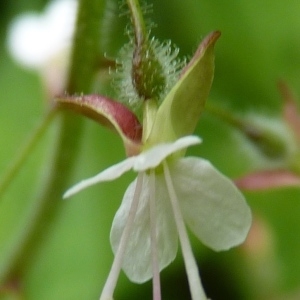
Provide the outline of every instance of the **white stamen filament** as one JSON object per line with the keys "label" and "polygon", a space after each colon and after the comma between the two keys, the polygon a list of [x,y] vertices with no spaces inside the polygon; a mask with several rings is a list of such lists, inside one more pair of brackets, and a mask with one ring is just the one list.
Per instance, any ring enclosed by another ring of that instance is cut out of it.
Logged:
{"label": "white stamen filament", "polygon": [[167,187],[169,194],[177,228],[183,256],[190,289],[191,295],[193,300],[207,300],[206,296],[201,283],[198,269],[196,261],[192,251],[186,228],[183,219],[178,201],[177,195],[176,195],[172,180],[168,166],[166,161],[163,161],[163,165],[165,178]]}
{"label": "white stamen filament", "polygon": [[136,186],[134,194],[127,221],[125,225],[119,245],[109,274],[101,294],[100,300],[113,300],[113,293],[115,289],[118,278],[122,267],[123,258],[125,253],[127,244],[130,237],[131,232],[138,206],[143,184],[144,173],[142,172],[138,174]]}
{"label": "white stamen filament", "polygon": [[157,237],[156,210],[156,202],[155,179],[155,175],[154,170],[150,170],[150,197],[149,201],[150,217],[150,224],[151,246],[152,263],[153,281],[153,299],[156,300],[161,300],[160,274],[159,272],[158,253]]}

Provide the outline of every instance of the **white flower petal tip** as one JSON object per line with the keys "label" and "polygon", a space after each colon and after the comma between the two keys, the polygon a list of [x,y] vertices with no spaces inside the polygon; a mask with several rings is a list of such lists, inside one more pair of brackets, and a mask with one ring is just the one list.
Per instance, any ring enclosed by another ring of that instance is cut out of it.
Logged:
{"label": "white flower petal tip", "polygon": [[100,182],[111,181],[118,178],[128,171],[132,168],[135,161],[136,157],[130,157],[119,163],[108,168],[96,175],[90,178],[83,180],[69,189],[64,193],[63,198],[64,199],[68,198],[84,189],[88,187],[96,184]]}
{"label": "white flower petal tip", "polygon": [[63,195],[63,199],[65,199],[69,198],[74,195],[85,189],[90,186],[95,184],[99,181],[96,180],[99,174],[95,176],[88,179],[83,180],[73,186],[66,191]]}
{"label": "white flower petal tip", "polygon": [[100,173],[95,176],[81,181],[70,188],[63,194],[63,199],[67,199],[90,186],[91,186],[99,182],[101,182],[103,172],[101,173]]}
{"label": "white flower petal tip", "polygon": [[165,158],[174,153],[181,150],[193,145],[199,144],[203,141],[197,136],[186,136],[179,139],[172,143],[163,143],[153,147],[137,156],[133,167],[134,171],[138,172],[157,167]]}
{"label": "white flower petal tip", "polygon": [[104,180],[103,179],[103,174],[106,170],[105,171],[100,173],[95,176],[81,181],[66,191],[63,196],[63,199],[67,199],[90,186],[94,185],[99,182],[106,181]]}
{"label": "white flower petal tip", "polygon": [[87,187],[84,183],[85,182],[81,182],[77,184],[66,191],[63,195],[63,199],[65,199],[69,198],[79,192]]}

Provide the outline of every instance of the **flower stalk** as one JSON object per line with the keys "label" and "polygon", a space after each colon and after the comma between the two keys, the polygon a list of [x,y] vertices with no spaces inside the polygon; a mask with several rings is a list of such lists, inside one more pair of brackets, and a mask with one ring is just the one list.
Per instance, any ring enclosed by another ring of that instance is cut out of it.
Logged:
{"label": "flower stalk", "polygon": [[[296,99],[293,93],[287,85],[287,84],[281,81],[277,84],[283,100],[282,119],[283,123],[288,130],[284,136],[290,136],[290,139],[286,141],[285,145],[286,151],[282,154],[284,159],[282,164],[280,167],[254,171],[241,177],[236,179],[235,181],[238,187],[245,190],[249,190],[253,191],[273,189],[287,187],[300,187],[300,166],[299,162],[300,154],[300,117]],[[278,133],[278,142],[282,137]]]}
{"label": "flower stalk", "polygon": [[287,150],[287,146],[284,138],[277,132],[258,124],[250,119],[246,119],[238,116],[229,111],[228,111],[215,105],[209,104],[205,107],[207,111],[241,132],[244,136],[258,148],[262,154],[272,159],[282,159],[286,154]]}
{"label": "flower stalk", "polygon": [[0,202],[2,196],[3,196],[10,184],[17,175],[20,170],[28,157],[48,127],[56,113],[56,109],[54,107],[48,111],[42,118],[28,138],[15,158],[12,162],[0,181]]}

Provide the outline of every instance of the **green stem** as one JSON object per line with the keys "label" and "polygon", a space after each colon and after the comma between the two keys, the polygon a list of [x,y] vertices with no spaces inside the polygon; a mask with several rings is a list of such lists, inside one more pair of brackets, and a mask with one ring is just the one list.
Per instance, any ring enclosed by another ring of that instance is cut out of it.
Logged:
{"label": "green stem", "polygon": [[[8,254],[1,263],[0,268],[0,285],[11,276],[13,279],[16,274],[20,275],[23,268],[26,268],[26,263],[31,261],[32,255],[34,256],[34,249],[38,247],[38,243],[41,241],[40,236],[47,236],[47,227],[60,207],[61,197],[63,186],[63,180],[71,175],[71,167],[68,169],[72,162],[74,150],[78,148],[77,142],[73,138],[73,142],[66,138],[66,135],[73,130],[78,133],[81,122],[75,124],[73,116],[65,116],[61,114],[59,117],[60,127],[57,138],[57,144],[54,155],[46,172],[49,174],[36,200],[31,203],[27,210],[25,220],[20,225],[19,229],[15,234],[10,245],[10,250]],[[63,148],[68,154],[64,155],[58,151]],[[62,177],[58,176],[60,173]]]}
{"label": "green stem", "polygon": [[205,108],[208,112],[216,116],[223,121],[238,129],[242,131],[245,126],[245,124],[243,124],[242,120],[232,114],[228,111],[209,103],[206,103]]}
{"label": "green stem", "polygon": [[147,36],[146,27],[144,21],[143,16],[140,5],[138,0],[127,0],[127,3],[131,13],[132,22],[134,27],[135,41],[135,45],[136,43],[137,47],[141,47],[144,43]]}
{"label": "green stem", "polygon": [[[62,195],[68,183],[78,156],[83,125],[81,120],[75,116],[62,112],[59,117],[59,123],[58,134],[53,144],[56,145],[53,151],[53,156],[49,164],[47,171],[42,171],[49,174],[39,195],[29,209],[26,217],[25,224],[21,224],[20,229],[16,236],[9,259],[0,270],[0,283],[16,273],[21,273],[22,267],[26,267],[26,262],[30,263],[34,251],[39,245],[41,231],[43,236],[47,236],[46,232],[49,224],[53,221],[55,214],[59,209],[62,204]],[[90,92],[94,77],[100,51],[99,47],[100,27],[105,5],[105,1],[101,0],[80,0],[79,4],[76,30],[74,40],[74,45],[70,67],[68,84],[66,90],[69,93],[85,93]]]}
{"label": "green stem", "polygon": [[286,157],[287,151],[287,147],[285,138],[278,132],[269,128],[260,125],[248,119],[243,118],[236,116],[230,112],[213,105],[209,104],[206,106],[206,110],[210,113],[216,116],[223,121],[232,126],[238,130],[249,140],[256,145],[256,146],[264,155],[273,159],[281,159]]}
{"label": "green stem", "polygon": [[11,163],[3,177],[0,182],[0,201],[6,190],[9,186],[12,181],[18,173],[22,167],[27,158],[38,142],[43,135],[48,126],[51,122],[56,112],[56,109],[51,109],[43,116],[42,120],[38,123],[36,127],[30,135],[21,149],[15,158]]}

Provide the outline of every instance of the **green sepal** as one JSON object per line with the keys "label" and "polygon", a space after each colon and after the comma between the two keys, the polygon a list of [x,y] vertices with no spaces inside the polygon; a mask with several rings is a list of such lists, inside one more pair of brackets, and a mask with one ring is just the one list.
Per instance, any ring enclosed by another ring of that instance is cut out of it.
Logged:
{"label": "green sepal", "polygon": [[152,130],[146,142],[146,147],[162,142],[168,142],[173,141],[183,136],[193,134],[200,115],[204,108],[205,102],[208,97],[212,83],[214,74],[214,46],[221,33],[218,30],[208,35],[200,44],[194,56],[189,63],[183,70],[178,81],[168,94],[159,108],[153,126]]}
{"label": "green sepal", "polygon": [[131,156],[140,153],[142,134],[142,126],[137,118],[127,107],[120,103],[100,95],[92,94],[93,95],[75,96],[60,96],[55,99],[58,107],[70,109],[94,120],[100,124],[118,133],[123,141],[127,156]]}

